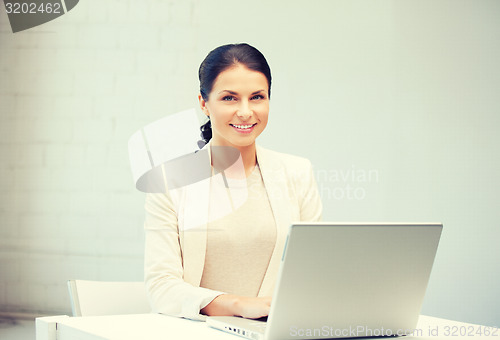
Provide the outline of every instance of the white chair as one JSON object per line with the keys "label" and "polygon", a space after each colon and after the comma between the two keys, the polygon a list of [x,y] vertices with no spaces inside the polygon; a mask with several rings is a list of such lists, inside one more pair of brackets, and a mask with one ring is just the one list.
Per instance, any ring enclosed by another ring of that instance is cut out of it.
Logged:
{"label": "white chair", "polygon": [[69,280],[68,284],[73,316],[90,316],[109,315],[132,314],[139,314],[150,313],[151,309],[146,294],[143,282],[110,282],[98,281],[76,280]]}

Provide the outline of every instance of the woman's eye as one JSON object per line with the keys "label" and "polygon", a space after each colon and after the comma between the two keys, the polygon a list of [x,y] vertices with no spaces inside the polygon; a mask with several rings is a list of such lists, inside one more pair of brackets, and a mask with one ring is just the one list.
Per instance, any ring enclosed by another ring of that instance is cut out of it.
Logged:
{"label": "woman's eye", "polygon": [[231,101],[236,99],[232,96],[225,96],[221,99],[224,101]]}
{"label": "woman's eye", "polygon": [[262,95],[256,95],[251,98],[254,100],[264,99],[264,96]]}

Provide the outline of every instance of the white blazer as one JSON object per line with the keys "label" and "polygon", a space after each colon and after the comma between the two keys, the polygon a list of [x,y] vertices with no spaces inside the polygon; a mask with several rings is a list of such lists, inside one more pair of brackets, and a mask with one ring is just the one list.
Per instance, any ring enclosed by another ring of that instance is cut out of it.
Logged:
{"label": "white blazer", "polygon": [[[210,190],[210,180],[221,180],[220,176],[162,194],[147,194],[145,206],[146,213],[145,224],[145,282],[149,300],[154,312],[200,320],[206,318],[199,312],[217,296],[223,293],[199,287],[203,271],[206,253],[208,214],[207,208]],[[313,174],[311,163],[306,159],[299,157],[272,151],[257,146],[256,150],[258,162],[277,228],[276,244],[260,289],[257,296],[272,296],[288,229],[293,221],[317,221],[321,219],[322,206]]]}

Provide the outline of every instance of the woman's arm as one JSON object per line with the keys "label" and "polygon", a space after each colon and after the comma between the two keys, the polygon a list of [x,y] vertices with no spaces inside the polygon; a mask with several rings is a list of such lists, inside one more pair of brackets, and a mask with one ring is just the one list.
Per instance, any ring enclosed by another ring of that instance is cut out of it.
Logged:
{"label": "woman's arm", "polygon": [[184,271],[182,263],[182,254],[179,241],[179,236],[177,224],[177,216],[170,194],[147,194],[145,207],[146,211],[145,228],[145,283],[150,303],[154,312],[194,319],[204,319],[199,310],[210,303],[214,298],[224,293],[194,286],[184,281],[183,277]]}
{"label": "woman's arm", "polygon": [[202,314],[213,316],[242,316],[240,317],[255,319],[268,316],[271,303],[271,297],[248,297],[226,294],[218,296],[213,300],[204,308],[201,311]]}

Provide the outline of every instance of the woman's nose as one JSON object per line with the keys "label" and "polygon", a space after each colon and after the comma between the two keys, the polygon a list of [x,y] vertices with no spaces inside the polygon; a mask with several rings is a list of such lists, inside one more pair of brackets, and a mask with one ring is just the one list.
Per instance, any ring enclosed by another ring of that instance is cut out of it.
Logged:
{"label": "woman's nose", "polygon": [[253,114],[253,112],[248,103],[242,102],[239,107],[237,113],[238,117],[239,117],[246,120],[246,119],[250,118]]}

